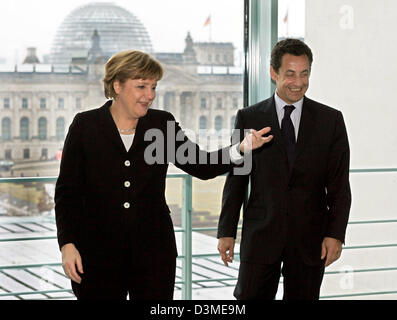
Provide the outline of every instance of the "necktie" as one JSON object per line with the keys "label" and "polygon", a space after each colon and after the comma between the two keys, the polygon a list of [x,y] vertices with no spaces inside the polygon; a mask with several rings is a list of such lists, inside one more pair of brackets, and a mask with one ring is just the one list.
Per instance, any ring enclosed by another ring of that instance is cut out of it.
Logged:
{"label": "necktie", "polygon": [[286,147],[287,155],[288,159],[289,167],[291,170],[294,159],[295,153],[295,146],[296,142],[295,137],[295,132],[293,124],[291,120],[290,116],[292,112],[295,108],[293,105],[286,105],[284,108],[284,116],[281,123],[281,129]]}

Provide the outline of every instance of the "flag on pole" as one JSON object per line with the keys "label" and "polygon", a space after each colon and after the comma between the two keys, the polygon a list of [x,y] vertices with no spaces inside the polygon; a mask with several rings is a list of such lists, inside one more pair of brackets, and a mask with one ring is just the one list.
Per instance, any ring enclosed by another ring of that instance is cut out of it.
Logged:
{"label": "flag on pole", "polygon": [[205,27],[211,24],[211,15],[209,15],[206,20],[203,26],[204,27]]}
{"label": "flag on pole", "polygon": [[288,20],[289,16],[288,18],[289,14],[289,7],[288,5],[283,21],[286,26],[286,36],[288,39],[290,31],[289,28],[289,22]]}
{"label": "flag on pole", "polygon": [[289,10],[288,8],[284,17],[283,22],[286,23],[288,22],[288,16]]}

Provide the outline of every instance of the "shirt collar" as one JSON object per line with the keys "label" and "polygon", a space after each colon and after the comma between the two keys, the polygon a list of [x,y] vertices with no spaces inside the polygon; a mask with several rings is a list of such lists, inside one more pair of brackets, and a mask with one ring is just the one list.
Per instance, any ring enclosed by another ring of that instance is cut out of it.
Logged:
{"label": "shirt collar", "polygon": [[[276,107],[278,113],[282,112],[285,105],[289,105],[289,104],[282,100],[278,95],[277,90],[274,96],[275,97],[275,101]],[[300,100],[292,104],[299,113],[301,113],[302,109],[303,103],[304,98],[300,99]]]}

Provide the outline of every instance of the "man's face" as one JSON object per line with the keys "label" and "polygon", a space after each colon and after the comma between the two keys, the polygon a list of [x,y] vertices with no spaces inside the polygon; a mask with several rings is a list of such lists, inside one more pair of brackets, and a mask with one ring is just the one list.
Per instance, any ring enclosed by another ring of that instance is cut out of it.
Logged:
{"label": "man's face", "polygon": [[307,90],[309,85],[310,68],[308,59],[306,55],[296,56],[289,54],[283,54],[281,66],[278,71],[278,73],[270,66],[271,77],[276,83],[277,89],[277,93],[282,100],[289,104],[292,104],[298,101],[303,97]]}

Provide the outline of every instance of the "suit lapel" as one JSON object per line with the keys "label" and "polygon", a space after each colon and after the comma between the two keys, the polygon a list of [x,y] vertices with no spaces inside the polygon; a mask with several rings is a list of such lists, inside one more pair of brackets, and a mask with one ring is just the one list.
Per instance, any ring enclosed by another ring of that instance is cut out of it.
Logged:
{"label": "suit lapel", "polygon": [[273,136],[273,142],[284,156],[287,157],[280,127],[276,110],[274,95],[272,98],[268,99],[266,104],[264,104],[263,110],[264,112],[266,121],[265,122],[265,126],[270,126],[271,128],[271,133]]}
{"label": "suit lapel", "polygon": [[139,119],[136,129],[135,134],[132,145],[128,152],[130,153],[137,149],[140,145],[144,143],[144,135],[146,132],[148,128],[148,124],[147,117],[148,119],[148,114],[150,111],[149,109],[148,112],[145,116]]}
{"label": "suit lapel", "polygon": [[102,132],[105,138],[119,151],[126,154],[126,150],[124,145],[122,141],[116,125],[110,112],[110,107],[112,103],[112,101],[108,101],[100,109],[101,113],[100,121],[101,121]]}
{"label": "suit lapel", "polygon": [[305,97],[304,98],[301,117],[299,128],[298,136],[297,140],[294,167],[298,160],[300,156],[303,152],[307,144],[310,140],[315,126],[315,110],[312,105],[309,99]]}

